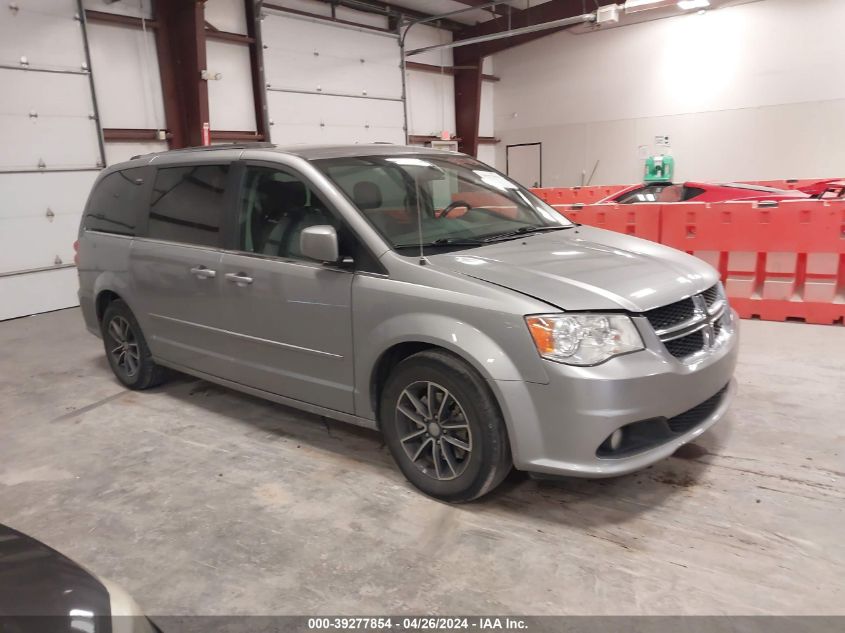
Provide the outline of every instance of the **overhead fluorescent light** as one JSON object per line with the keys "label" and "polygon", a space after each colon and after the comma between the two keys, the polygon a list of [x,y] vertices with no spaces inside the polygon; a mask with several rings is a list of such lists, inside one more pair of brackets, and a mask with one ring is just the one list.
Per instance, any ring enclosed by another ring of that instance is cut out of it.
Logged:
{"label": "overhead fluorescent light", "polygon": [[624,4],[625,13],[633,13],[641,11],[648,10],[670,6],[676,3],[676,0],[627,0]]}
{"label": "overhead fluorescent light", "polygon": [[682,10],[702,9],[710,7],[710,0],[679,0],[676,5]]}

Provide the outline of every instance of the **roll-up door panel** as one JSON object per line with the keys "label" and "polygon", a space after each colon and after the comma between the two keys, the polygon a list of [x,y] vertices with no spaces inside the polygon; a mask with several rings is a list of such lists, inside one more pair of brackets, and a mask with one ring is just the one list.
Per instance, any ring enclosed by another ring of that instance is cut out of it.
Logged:
{"label": "roll-up door panel", "polygon": [[262,22],[268,111],[271,122],[271,141],[281,144],[347,144],[380,142],[405,143],[405,118],[399,41],[393,34],[271,11]]}
{"label": "roll-up door panel", "polygon": [[35,2],[17,0],[17,11],[5,5],[0,15],[0,64],[16,66],[20,66],[22,56],[30,67],[82,71],[86,62],[86,58],[81,24],[77,18],[77,4],[72,0],[62,0]]}
{"label": "roll-up door panel", "polygon": [[0,146],[0,170],[38,169],[40,160],[48,168],[95,168],[100,160],[96,121],[89,116],[94,112],[88,75],[61,74],[5,69],[0,69],[0,81],[4,87],[4,98],[0,107],[0,128],[4,141]]}
{"label": "roll-up door panel", "polygon": [[0,207],[0,273],[40,268],[73,262],[72,244],[76,238],[82,212],[91,187],[98,174],[96,171],[82,172],[52,172],[24,174],[0,174],[0,199],[3,203]]}
{"label": "roll-up door panel", "polygon": [[401,61],[397,38],[387,34],[282,16],[269,15],[263,22],[263,33],[266,80],[272,88],[356,95],[366,95],[400,99],[402,95],[401,76]]}
{"label": "roll-up door panel", "polygon": [[0,320],[77,305],[77,276],[73,264],[73,243],[76,239],[81,215],[91,186],[98,174],[103,159],[85,44],[84,30],[76,0],[18,0],[0,9],[0,66],[0,82],[3,87],[0,102],[0,213]]}
{"label": "roll-up door panel", "polygon": [[273,142],[281,144],[363,143],[386,142],[400,144],[404,142],[403,119],[403,105],[401,101],[391,101],[307,94],[268,92],[268,105],[272,124],[271,133]]}

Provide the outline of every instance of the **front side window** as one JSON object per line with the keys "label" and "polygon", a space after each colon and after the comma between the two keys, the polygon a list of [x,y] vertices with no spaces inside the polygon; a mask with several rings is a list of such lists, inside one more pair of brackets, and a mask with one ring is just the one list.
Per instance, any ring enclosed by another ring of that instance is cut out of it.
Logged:
{"label": "front side window", "polygon": [[300,245],[300,235],[306,227],[318,225],[332,225],[340,232],[339,223],[306,183],[298,176],[277,169],[261,167],[248,167],[245,180],[239,195],[239,250],[247,252],[286,258],[301,258]]}
{"label": "front side window", "polygon": [[158,169],[155,180],[151,201],[147,235],[152,238],[189,244],[215,247],[219,246],[221,224],[223,215],[225,187],[229,165],[193,165]]}
{"label": "front side window", "polygon": [[313,161],[345,194],[358,209],[397,251],[404,252],[419,246],[420,239],[429,248],[465,248],[519,236],[528,232],[563,229],[574,225],[523,187],[485,165],[469,157],[422,154],[414,155],[351,157]]}
{"label": "front side window", "polygon": [[91,230],[122,235],[135,235],[138,211],[142,201],[144,168],[133,168],[111,173],[104,177],[92,193],[86,209],[84,225],[87,230]]}

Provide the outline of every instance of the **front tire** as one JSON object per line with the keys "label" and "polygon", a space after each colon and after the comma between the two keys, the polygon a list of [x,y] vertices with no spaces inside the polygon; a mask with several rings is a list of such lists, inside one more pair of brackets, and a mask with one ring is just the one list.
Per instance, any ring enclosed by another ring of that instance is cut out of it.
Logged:
{"label": "front tire", "polygon": [[480,497],[495,488],[511,470],[512,463],[504,420],[494,397],[486,383],[473,369],[451,354],[440,350],[430,350],[413,355],[401,362],[390,375],[383,391],[380,404],[380,422],[387,446],[400,469],[409,481],[426,494],[446,502],[465,502]]}
{"label": "front tire", "polygon": [[130,389],[141,390],[161,384],[166,378],[166,369],[158,365],[154,362],[140,327],[129,307],[122,300],[116,299],[107,306],[101,324],[101,330],[107,359],[113,372],[120,382]]}

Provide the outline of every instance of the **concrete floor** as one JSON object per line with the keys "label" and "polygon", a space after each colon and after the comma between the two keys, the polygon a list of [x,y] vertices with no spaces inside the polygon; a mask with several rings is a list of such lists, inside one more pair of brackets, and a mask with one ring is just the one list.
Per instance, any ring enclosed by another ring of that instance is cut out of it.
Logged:
{"label": "concrete floor", "polygon": [[845,327],[744,321],[738,397],[728,419],[675,456],[639,474],[611,480],[539,482],[517,475],[483,501],[457,508],[437,503],[413,491],[394,467],[377,434],[323,420],[186,377],[146,393],[128,392],[111,377],[98,340],[85,332],[77,309],[0,323],[0,521],[35,536],[124,587],[152,614],[422,614],[844,614],[845,492]]}

